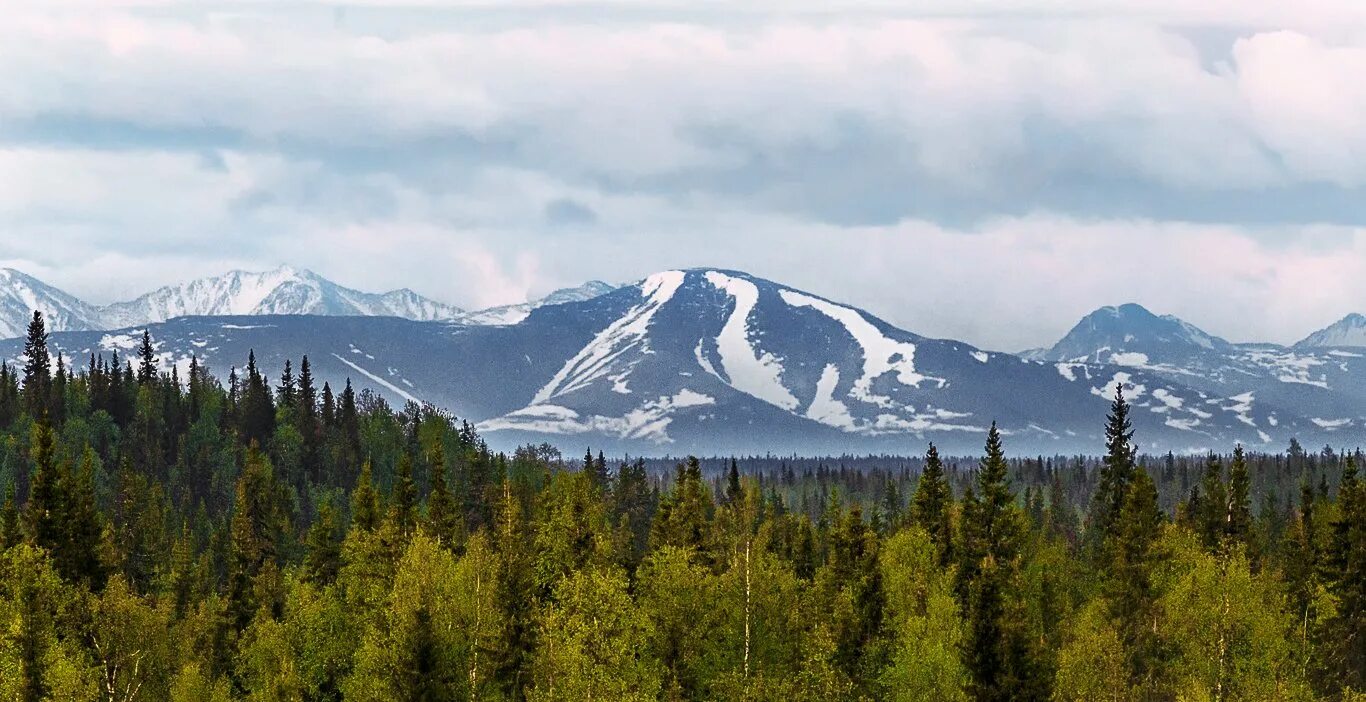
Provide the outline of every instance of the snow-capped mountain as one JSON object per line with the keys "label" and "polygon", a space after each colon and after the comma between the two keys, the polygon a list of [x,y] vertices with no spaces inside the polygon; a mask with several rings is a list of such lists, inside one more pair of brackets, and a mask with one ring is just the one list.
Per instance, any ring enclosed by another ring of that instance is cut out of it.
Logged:
{"label": "snow-capped mountain", "polygon": [[284,266],[271,271],[261,272],[233,271],[223,275],[198,279],[183,284],[164,287],[128,302],[116,303],[101,309],[102,328],[114,328],[159,322],[182,316],[205,316],[295,314],[359,316],[394,316],[418,320],[450,319],[464,312],[458,308],[433,301],[406,289],[380,294],[366,293],[339,285],[310,271]]}
{"label": "snow-capped mountain", "polygon": [[1153,359],[1176,364],[1212,353],[1228,353],[1234,345],[1171,315],[1158,316],[1142,306],[1131,304],[1103,307],[1087,315],[1050,349],[1028,353],[1038,360],[1103,363],[1115,363],[1121,365],[1142,365]]}
{"label": "snow-capped mountain", "polygon": [[343,286],[308,270],[284,266],[265,272],[236,271],[160,288],[129,301],[95,306],[13,269],[0,269],[0,338],[22,337],[34,309],[44,311],[49,331],[112,330],[163,322],[182,316],[318,315],[325,316],[389,316],[420,321],[448,321],[466,325],[509,325],[519,323],[538,307],[590,300],[617,288],[607,283],[594,280],[579,286],[557,290],[540,299],[468,312],[452,305],[432,300],[405,288],[382,293],[368,293]]}
{"label": "snow-capped mountain", "polygon": [[64,292],[16,270],[5,268],[0,270],[0,338],[9,338],[23,336],[35,310],[43,312],[47,329],[61,331],[99,328],[99,310]]}
{"label": "snow-capped mountain", "polygon": [[506,325],[517,324],[526,318],[532,310],[543,306],[585,301],[612,291],[617,287],[601,281],[594,280],[579,286],[559,289],[541,299],[523,303],[498,306],[456,315],[453,320],[464,324],[481,325]]}
{"label": "snow-capped mountain", "polygon": [[[1286,412],[1304,417],[1308,423],[1330,432],[1366,428],[1366,354],[1336,347],[1351,347],[1357,322],[1351,316],[1291,347],[1269,344],[1233,344],[1172,316],[1158,316],[1135,304],[1102,308],[1087,316],[1051,349],[1021,354],[1029,359],[1057,361],[1060,366],[1078,361],[1110,364],[1139,369],[1215,397],[1246,397],[1273,404]],[[1366,346],[1366,329],[1362,330],[1361,344]]]}
{"label": "snow-capped mountain", "polygon": [[1358,313],[1352,313],[1335,323],[1310,335],[1295,344],[1295,348],[1306,349],[1340,347],[1366,347],[1366,317]]}
{"label": "snow-capped mountain", "polygon": [[[915,452],[932,439],[947,451],[978,451],[988,424],[998,421],[1012,450],[1029,453],[1095,451],[1102,445],[1102,422],[1117,383],[1136,407],[1132,418],[1144,451],[1226,449],[1238,441],[1253,447],[1282,448],[1293,435],[1307,444],[1356,437],[1366,394],[1257,377],[1251,383],[1217,383],[1152,362],[1125,365],[1087,355],[1086,361],[1034,361],[903,331],[862,310],[734,270],[667,270],[588,299],[534,307],[516,324],[481,325],[410,321],[391,317],[305,316],[183,317],[149,327],[164,364],[187,364],[193,353],[223,377],[253,349],[261,366],[276,373],[285,360],[308,354],[316,375],[338,387],[348,379],[395,402],[428,401],[476,423],[497,448],[547,441],[578,450],[584,445],[639,454],[745,452]],[[141,330],[54,334],[53,343],[69,356],[132,351]],[[1366,374],[1350,356],[1333,357],[1343,368],[1326,383]],[[23,350],[20,339],[0,344],[0,354],[12,359]],[[1186,327],[1166,321],[1155,339]],[[1305,366],[1306,378],[1314,382],[1322,368]],[[1229,344],[1241,355],[1254,350]]]}

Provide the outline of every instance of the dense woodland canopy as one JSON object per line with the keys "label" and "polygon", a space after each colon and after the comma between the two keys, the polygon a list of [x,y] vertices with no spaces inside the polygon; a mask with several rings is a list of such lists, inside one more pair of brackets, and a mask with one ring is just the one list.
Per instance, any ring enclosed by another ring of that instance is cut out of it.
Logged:
{"label": "dense woodland canopy", "polygon": [[941,460],[932,444],[921,460],[825,461],[741,459],[707,471],[693,458],[662,471],[642,460],[564,459],[550,446],[493,454],[472,428],[431,407],[390,408],[378,395],[316,384],[306,358],[269,380],[251,357],[222,383],[196,362],[185,376],[160,370],[149,338],[136,358],[51,359],[41,317],[34,314],[23,366],[0,370],[0,700],[844,700],[1366,700],[1366,484],[1357,454],[1292,448],[1284,454],[1137,457],[1122,394],[1112,404],[1100,458],[1007,458],[1002,433],[991,427],[980,460]]}

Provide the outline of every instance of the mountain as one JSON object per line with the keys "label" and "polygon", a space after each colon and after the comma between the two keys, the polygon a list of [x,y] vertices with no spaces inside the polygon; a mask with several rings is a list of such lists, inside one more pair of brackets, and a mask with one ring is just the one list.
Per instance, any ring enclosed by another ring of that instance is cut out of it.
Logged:
{"label": "mountain", "polygon": [[1352,313],[1335,323],[1310,335],[1295,344],[1295,348],[1302,349],[1329,348],[1334,347],[1366,347],[1366,316],[1356,313]]}
{"label": "mountain", "polygon": [[506,325],[517,324],[526,318],[532,310],[543,306],[585,301],[615,290],[616,286],[600,281],[595,280],[576,287],[558,289],[541,299],[524,303],[499,306],[457,315],[453,319],[462,323],[478,325]]}
{"label": "mountain", "polygon": [[[1124,365],[1086,353],[1087,360],[1036,361],[908,332],[854,307],[734,270],[670,270],[586,299],[536,306],[514,324],[490,325],[377,317],[300,315],[184,317],[149,326],[162,365],[187,365],[194,354],[223,378],[254,349],[260,366],[276,374],[286,360],[309,355],[316,376],[338,388],[347,378],[393,403],[429,402],[477,424],[494,447],[507,450],[525,442],[550,442],[578,452],[584,446],[639,455],[745,453],[918,453],[930,439],[949,452],[978,452],[988,425],[998,421],[1012,450],[1027,453],[1095,452],[1103,445],[1102,424],[1117,383],[1132,401],[1138,441],[1145,452],[1226,449],[1235,443],[1281,449],[1293,435],[1308,445],[1353,436],[1361,424],[1365,395],[1303,383],[1270,393],[1261,378],[1206,387],[1207,379],[1151,363]],[[141,328],[53,334],[53,344],[69,357],[133,352]],[[1115,307],[1120,318],[1138,320],[1131,344],[1184,329],[1198,347],[1203,337],[1178,324]],[[1349,357],[1337,357],[1346,376],[1366,378],[1366,370]],[[0,342],[0,354],[11,359],[22,353],[22,340]],[[1096,338],[1123,340],[1129,333],[1116,327]],[[1184,344],[1144,343],[1142,349],[1184,348]],[[1254,351],[1233,346],[1237,355]]]}
{"label": "mountain", "polygon": [[1212,396],[1248,397],[1280,407],[1282,412],[1297,415],[1338,438],[1344,433],[1366,426],[1361,410],[1366,404],[1366,355],[1334,347],[1350,346],[1355,325],[1366,320],[1349,317],[1291,347],[1262,343],[1236,345],[1172,316],[1158,316],[1135,304],[1101,308],[1083,318],[1065,337],[1048,350],[1027,352],[1026,358],[1067,364],[1072,362],[1107,363],[1141,370]]}
{"label": "mountain", "polygon": [[164,321],[181,316],[204,316],[294,314],[357,316],[393,316],[419,320],[449,319],[463,313],[460,309],[424,298],[405,288],[381,294],[367,293],[341,286],[310,271],[284,266],[268,272],[233,271],[223,275],[198,279],[182,284],[164,287],[128,302],[116,303],[100,309],[101,328],[116,328]]}
{"label": "mountain", "polygon": [[577,287],[563,288],[537,300],[467,312],[460,308],[426,298],[406,288],[382,293],[369,293],[345,287],[307,270],[284,266],[265,272],[236,271],[160,288],[132,300],[101,306],[91,305],[21,272],[10,269],[0,269],[0,339],[23,336],[34,309],[43,311],[51,331],[111,330],[158,323],[184,316],[318,315],[331,316],[389,316],[420,321],[452,320],[469,325],[508,325],[518,323],[539,307],[588,300],[616,289],[616,285],[594,280]]}
{"label": "mountain", "polygon": [[1178,364],[1213,353],[1220,354],[1229,352],[1234,345],[1171,315],[1158,316],[1139,304],[1103,307],[1087,315],[1051,348],[1029,354],[1039,360],[1104,363],[1115,363],[1119,365],[1144,365],[1153,359]]}
{"label": "mountain", "polygon": [[89,305],[66,293],[16,270],[5,268],[0,270],[0,338],[10,338],[24,336],[34,310],[43,312],[48,330],[64,331],[96,328],[100,326],[98,309]]}

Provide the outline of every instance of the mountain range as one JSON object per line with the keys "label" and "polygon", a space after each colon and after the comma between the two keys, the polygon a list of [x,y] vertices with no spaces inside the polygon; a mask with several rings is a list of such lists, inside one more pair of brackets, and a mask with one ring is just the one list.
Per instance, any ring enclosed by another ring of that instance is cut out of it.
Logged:
{"label": "mountain range", "polygon": [[586,299],[613,289],[613,285],[593,280],[580,287],[557,290],[541,300],[469,312],[422,296],[407,288],[374,294],[348,288],[305,269],[284,266],[265,272],[231,271],[225,274],[162,287],[128,301],[102,305],[92,305],[15,269],[0,269],[0,338],[23,336],[34,309],[44,313],[49,331],[78,331],[107,330],[158,323],[184,316],[318,315],[329,316],[388,316],[420,321],[455,320],[473,324],[510,324],[519,321],[538,305]]}
{"label": "mountain range", "polygon": [[[53,321],[92,329],[55,332],[50,343],[68,358],[133,353],[142,329],[150,330],[163,366],[186,366],[195,355],[221,378],[253,349],[261,366],[276,373],[286,360],[309,355],[316,377],[338,387],[348,379],[393,403],[428,402],[474,422],[498,449],[533,441],[651,455],[687,453],[915,453],[932,439],[947,451],[976,452],[991,421],[998,421],[1014,451],[1051,454],[1100,451],[1104,416],[1117,384],[1131,401],[1139,445],[1145,452],[1227,450],[1237,442],[1258,449],[1283,449],[1292,436],[1309,445],[1357,443],[1366,424],[1366,342],[1359,319],[1350,317],[1292,346],[1231,343],[1172,316],[1157,316],[1137,304],[1104,307],[1085,317],[1053,347],[1020,354],[987,351],[961,341],[928,338],[896,327],[863,310],[742,272],[713,269],[666,270],[621,288],[595,282],[530,303],[468,313],[425,301],[383,306],[395,293],[368,295],[337,286],[304,271],[281,270],[266,274],[235,274],[156,292],[127,304],[92,308],[16,272],[4,280],[21,284],[1,291],[7,312],[41,299],[58,302]],[[22,339],[0,342],[0,356],[16,360],[22,352]],[[95,327],[136,318],[116,330]]]}

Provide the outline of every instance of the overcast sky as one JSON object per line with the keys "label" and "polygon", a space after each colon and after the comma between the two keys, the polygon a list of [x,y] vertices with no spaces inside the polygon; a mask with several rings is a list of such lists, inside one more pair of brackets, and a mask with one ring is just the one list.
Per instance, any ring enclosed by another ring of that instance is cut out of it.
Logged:
{"label": "overcast sky", "polygon": [[1366,5],[1358,0],[862,1],[691,0],[392,2],[144,2],[24,0],[7,4],[0,27],[0,264],[17,267],[95,303],[129,297],[158,285],[237,268],[307,267],[353,288],[404,287],[469,308],[515,302],[593,277],[620,283],[664,268],[705,265],[739,269],[860,306],[908,330],[1008,350],[1050,344],[1091,308],[1134,300],[1233,340],[1293,341],[1366,304]]}

